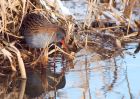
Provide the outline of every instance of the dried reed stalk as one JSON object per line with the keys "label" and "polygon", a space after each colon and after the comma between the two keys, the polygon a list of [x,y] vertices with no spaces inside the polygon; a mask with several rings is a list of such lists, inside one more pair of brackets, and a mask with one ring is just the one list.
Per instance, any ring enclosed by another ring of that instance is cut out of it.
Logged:
{"label": "dried reed stalk", "polygon": [[10,47],[8,49],[15,53],[17,55],[18,63],[21,75],[21,78],[26,79],[27,77],[26,76],[26,72],[25,68],[24,63],[19,50],[12,44],[10,44]]}

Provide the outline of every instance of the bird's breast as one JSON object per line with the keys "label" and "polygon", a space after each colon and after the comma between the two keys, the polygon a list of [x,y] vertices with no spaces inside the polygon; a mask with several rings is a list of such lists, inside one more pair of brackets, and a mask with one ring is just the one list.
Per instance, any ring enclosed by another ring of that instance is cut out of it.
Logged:
{"label": "bird's breast", "polygon": [[44,48],[48,45],[53,42],[54,37],[53,33],[52,35],[50,35],[47,33],[37,33],[39,34],[29,35],[25,35],[25,38],[26,42],[30,47],[35,48]]}

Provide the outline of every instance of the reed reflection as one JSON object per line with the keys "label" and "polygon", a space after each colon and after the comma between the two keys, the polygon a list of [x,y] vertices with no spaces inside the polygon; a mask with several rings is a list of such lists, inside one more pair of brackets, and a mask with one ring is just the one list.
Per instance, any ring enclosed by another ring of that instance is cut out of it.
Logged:
{"label": "reed reflection", "polygon": [[60,89],[64,88],[66,83],[65,74],[65,65],[64,67],[66,61],[65,60],[63,56],[62,58],[62,54],[58,54],[56,55],[50,60],[49,59],[48,66],[46,67],[42,67],[38,69],[34,69],[28,68],[27,71],[27,80],[25,93],[27,98],[31,98],[40,97],[45,98],[43,97],[48,98],[54,98],[56,97],[56,93],[58,89]]}
{"label": "reed reflection", "polygon": [[[50,70],[50,69],[46,69],[40,72],[40,71],[29,70],[27,73],[27,77],[28,77],[26,85],[26,92],[25,90],[26,95],[32,98],[34,97],[38,97],[44,93],[47,92],[49,93],[49,91],[54,91],[52,90],[57,91],[59,89],[64,88],[64,87],[66,83],[65,75],[62,73],[56,73]],[[53,97],[55,97],[54,95]]]}

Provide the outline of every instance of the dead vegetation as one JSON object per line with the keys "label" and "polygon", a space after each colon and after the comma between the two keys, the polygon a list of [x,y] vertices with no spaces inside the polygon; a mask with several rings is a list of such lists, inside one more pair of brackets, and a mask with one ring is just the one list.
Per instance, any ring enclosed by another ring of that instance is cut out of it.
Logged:
{"label": "dead vegetation", "polygon": [[87,12],[86,19],[81,22],[76,22],[73,17],[74,16],[64,14],[59,3],[57,2],[52,3],[47,0],[0,0],[0,34],[0,66],[1,69],[0,72],[5,75],[5,70],[11,70],[16,71],[19,67],[22,78],[26,78],[25,65],[30,65],[34,67],[40,64],[38,61],[41,52],[42,54],[44,50],[32,49],[25,45],[27,44],[21,42],[24,38],[19,33],[19,29],[24,16],[25,15],[31,12],[40,12],[44,14],[51,23],[57,24],[64,27],[67,32],[67,38],[68,43],[69,51],[65,51],[58,47],[52,50],[48,50],[47,55],[48,53],[48,59],[52,53],[56,52],[56,50],[61,52],[70,58],[74,58],[73,53],[72,55],[69,53],[79,51],[79,49],[86,48],[91,50],[95,52],[104,57],[110,58],[119,55],[125,48],[125,43],[135,42],[139,42],[139,29],[140,24],[138,20],[132,20],[132,14],[134,13],[134,9],[139,7],[140,2],[137,0],[120,0],[121,6],[124,6],[119,10],[117,2],[114,2],[114,0],[87,0],[88,7]]}

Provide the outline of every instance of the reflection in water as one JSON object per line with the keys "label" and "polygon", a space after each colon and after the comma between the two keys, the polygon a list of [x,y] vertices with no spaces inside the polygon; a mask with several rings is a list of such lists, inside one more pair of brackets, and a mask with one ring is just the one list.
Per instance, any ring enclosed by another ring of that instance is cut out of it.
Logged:
{"label": "reflection in water", "polygon": [[0,77],[0,82],[1,80],[0,85],[0,99],[11,99],[12,96],[12,99],[23,99],[24,93],[25,92],[26,80],[21,80],[17,79],[15,73],[9,75],[4,77]]}
{"label": "reflection in water", "polygon": [[105,94],[109,91],[113,90],[115,86],[115,85],[117,82],[119,75],[120,77],[119,72],[120,72],[118,68],[119,67],[117,63],[116,58],[114,58],[110,61],[109,61],[111,64],[110,63],[111,67],[105,68],[105,72],[104,73],[106,74],[103,74],[107,76],[104,76],[105,83],[104,84],[103,88],[102,88],[105,92]]}
{"label": "reflection in water", "polygon": [[[34,97],[38,97],[42,95],[42,93],[47,92],[49,93],[49,91],[60,89],[64,87],[66,83],[65,76],[63,73],[55,73],[50,70],[50,69],[46,69],[42,71],[42,72],[31,70],[27,72],[28,77],[26,87],[26,92],[25,92],[28,96],[33,98]],[[49,96],[48,94],[48,97],[56,97],[54,96]]]}
{"label": "reflection in water", "polygon": [[[125,76],[126,70],[124,65],[124,61],[123,58],[119,57],[103,60],[98,61],[98,60],[93,62],[92,59],[94,59],[90,57],[91,54],[93,55],[93,53],[90,53],[91,52],[87,53],[88,56],[82,56],[76,59],[77,62],[73,70],[70,70],[71,75],[70,73],[69,77],[70,76],[72,75],[71,79],[73,79],[76,81],[71,80],[67,80],[67,83],[71,83],[71,85],[66,85],[68,86],[64,88],[65,90],[71,88],[71,90],[73,89],[78,90],[80,91],[75,93],[78,94],[82,95],[77,98],[85,97],[85,99],[105,99],[105,98],[111,91],[113,94],[113,92],[117,94],[120,92],[114,91],[120,84],[125,82]],[[74,99],[72,98],[77,96],[76,95],[72,96],[74,97],[70,96],[69,95],[67,99]],[[79,54],[85,54],[83,53],[87,50],[82,50],[84,51],[79,52]],[[106,99],[110,99],[112,98],[106,98]],[[94,57],[96,56],[94,53]],[[112,99],[115,99],[113,97]]]}
{"label": "reflection in water", "polygon": [[64,65],[66,65],[65,62],[65,61],[62,56],[62,54],[58,54],[49,61],[48,66],[49,67],[40,67],[36,69],[33,69],[28,67],[26,68],[27,76],[27,80],[22,80],[17,77],[19,77],[18,74],[15,73],[14,75],[10,74],[9,76],[0,76],[0,99],[11,99],[12,96],[12,99],[26,99],[39,98],[43,99],[53,98],[53,99],[56,98],[56,94],[58,89],[61,89],[65,87],[66,81],[65,76],[65,72],[64,74],[65,69]]}
{"label": "reflection in water", "polygon": [[64,70],[65,68],[65,60],[62,54],[61,53],[57,53],[59,54],[56,54],[50,59],[47,67],[42,67],[36,70],[36,69],[34,70],[29,68],[28,70],[27,68],[27,78],[26,89],[25,93],[28,98],[42,97],[42,98],[46,97],[44,98],[54,98],[56,97],[56,93],[58,89],[61,89],[65,87],[66,82]]}
{"label": "reflection in water", "polygon": [[[55,63],[53,60],[49,63],[47,68],[43,68],[35,70],[28,68],[27,69],[27,74],[28,78],[27,81],[20,80],[20,79],[16,77],[19,75],[13,75],[0,77],[0,99],[11,99],[30,99],[34,98],[43,99],[55,98],[60,99],[82,99],[80,98],[89,99],[132,99],[135,95],[135,97],[139,97],[135,99],[139,99],[140,95],[139,96],[140,88],[139,86],[140,80],[137,78],[139,74],[139,68],[136,68],[135,62],[136,63],[140,63],[138,62],[139,58],[136,58],[133,64],[133,61],[131,61],[133,56],[127,56],[127,61],[120,57],[117,57],[109,59],[97,61],[92,61],[93,58],[89,57],[91,53],[87,54],[86,58],[85,56],[77,57],[74,62],[75,63],[74,67],[70,69],[66,76],[65,74],[65,70],[66,60],[62,61],[61,57],[57,58],[56,57]],[[130,62],[129,63],[126,67],[126,62]],[[81,49],[80,55],[82,53],[83,53]],[[132,53],[134,50],[133,48]],[[67,79],[67,84],[66,82]]]}
{"label": "reflection in water", "polygon": [[35,97],[39,96],[44,92],[41,79],[40,76],[40,74],[39,73],[34,71],[29,71],[31,72],[27,72],[27,79],[26,92],[25,93],[31,97]]}

